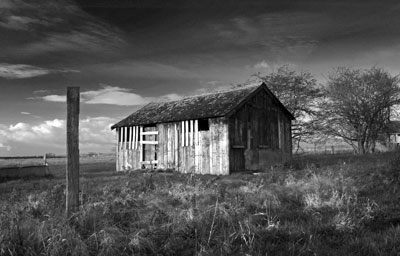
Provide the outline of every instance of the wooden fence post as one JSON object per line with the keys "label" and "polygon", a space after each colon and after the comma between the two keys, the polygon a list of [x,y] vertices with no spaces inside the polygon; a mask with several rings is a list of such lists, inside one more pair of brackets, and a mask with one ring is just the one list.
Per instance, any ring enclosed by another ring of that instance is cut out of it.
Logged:
{"label": "wooden fence post", "polygon": [[67,151],[66,186],[66,211],[67,217],[70,217],[72,213],[77,212],[79,205],[79,115],[80,93],[80,87],[68,87],[67,90]]}

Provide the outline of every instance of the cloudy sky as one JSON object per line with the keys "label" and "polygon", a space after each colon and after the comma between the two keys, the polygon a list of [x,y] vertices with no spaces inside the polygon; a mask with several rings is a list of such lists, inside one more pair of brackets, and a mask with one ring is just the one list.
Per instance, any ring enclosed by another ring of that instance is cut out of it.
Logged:
{"label": "cloudy sky", "polygon": [[255,73],[265,74],[286,63],[296,69],[309,71],[322,83],[332,68],[339,66],[364,67],[381,66],[393,74],[398,74],[400,67],[400,5],[398,1],[346,0],[249,0],[245,1],[233,0],[74,0],[0,0],[0,156],[42,154],[46,152],[65,153],[65,119],[66,115],[65,96],[67,86],[81,86],[81,151],[111,152],[114,147],[114,135],[108,127],[123,118],[147,102],[162,99],[171,99],[245,82]]}

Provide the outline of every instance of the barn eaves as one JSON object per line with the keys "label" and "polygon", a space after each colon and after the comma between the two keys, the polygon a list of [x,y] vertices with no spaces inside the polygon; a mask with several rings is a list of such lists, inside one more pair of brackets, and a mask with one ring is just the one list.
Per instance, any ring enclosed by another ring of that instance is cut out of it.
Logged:
{"label": "barn eaves", "polygon": [[275,102],[286,114],[291,120],[295,120],[293,116],[282,104],[268,88],[263,82],[261,85],[244,87],[234,89],[227,91],[203,95],[188,97],[177,101],[154,103],[150,103],[135,112],[119,122],[113,125],[111,129],[136,125],[145,125],[170,122],[207,118],[213,118],[217,117],[228,116],[233,113],[253,95],[260,90],[266,90],[269,95],[271,95]]}

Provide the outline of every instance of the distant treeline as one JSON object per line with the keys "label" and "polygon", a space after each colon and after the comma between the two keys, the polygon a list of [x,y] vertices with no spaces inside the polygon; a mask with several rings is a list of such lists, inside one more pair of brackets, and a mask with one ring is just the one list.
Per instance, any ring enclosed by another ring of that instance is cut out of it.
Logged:
{"label": "distant treeline", "polygon": [[[40,155],[42,156],[14,156],[4,157],[0,157],[0,159],[7,159],[5,160],[12,159],[40,159],[38,158],[43,159],[44,155]],[[47,155],[46,158],[66,158],[66,156],[59,156]]]}
{"label": "distant treeline", "polygon": [[[35,156],[0,156],[0,159],[8,160],[11,159],[43,159],[44,155],[37,155]],[[110,154],[104,153],[82,153],[84,154],[80,154],[80,157],[97,156],[108,155]],[[46,154],[46,157],[47,159],[52,158],[66,158],[66,155],[57,155],[50,153],[51,154]]]}

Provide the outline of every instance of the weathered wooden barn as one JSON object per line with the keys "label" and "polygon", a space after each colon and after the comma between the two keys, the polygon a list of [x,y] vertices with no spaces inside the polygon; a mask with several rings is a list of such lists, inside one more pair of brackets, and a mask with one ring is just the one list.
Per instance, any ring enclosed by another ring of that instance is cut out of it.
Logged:
{"label": "weathered wooden barn", "polygon": [[116,167],[118,171],[154,166],[163,169],[173,169],[185,173],[192,173],[226,175],[236,171],[253,170],[259,170],[286,161],[291,158],[292,149],[291,134],[291,121],[294,117],[273,94],[264,83],[260,85],[239,88],[228,91],[191,97],[172,102],[150,103],[111,127],[117,131],[117,160]]}
{"label": "weathered wooden barn", "polygon": [[394,121],[390,121],[389,126],[387,131],[388,145],[388,149],[390,150],[394,150],[400,148],[400,121],[396,121],[398,120]]}

